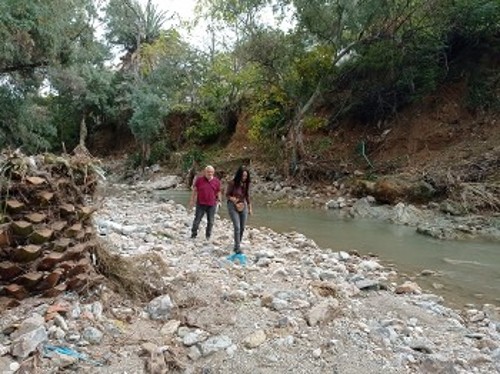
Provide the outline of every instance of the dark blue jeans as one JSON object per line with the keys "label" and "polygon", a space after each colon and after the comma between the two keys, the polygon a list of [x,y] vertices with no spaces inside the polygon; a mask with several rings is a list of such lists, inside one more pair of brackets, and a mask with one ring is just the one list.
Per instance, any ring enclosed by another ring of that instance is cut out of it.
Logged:
{"label": "dark blue jeans", "polygon": [[238,212],[235,207],[234,203],[228,200],[227,206],[229,215],[231,219],[233,224],[234,234],[234,250],[237,254],[241,252],[240,245],[243,235],[248,214],[248,207],[245,202],[245,208],[242,212]]}
{"label": "dark blue jeans", "polygon": [[205,214],[207,215],[206,238],[208,239],[211,237],[215,214],[216,212],[216,206],[212,206],[196,204],[195,217],[193,223],[191,233],[192,231],[191,237],[194,238],[197,236],[199,226],[202,219]]}

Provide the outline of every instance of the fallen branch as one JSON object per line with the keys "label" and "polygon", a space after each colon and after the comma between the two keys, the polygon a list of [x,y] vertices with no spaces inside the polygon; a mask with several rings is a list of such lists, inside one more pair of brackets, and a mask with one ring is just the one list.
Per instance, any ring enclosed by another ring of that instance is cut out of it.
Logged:
{"label": "fallen branch", "polygon": [[458,185],[459,195],[459,200],[464,208],[469,211],[476,211],[481,209],[485,209],[497,212],[500,211],[500,193],[500,185],[496,183],[491,184],[473,183],[462,183]]}

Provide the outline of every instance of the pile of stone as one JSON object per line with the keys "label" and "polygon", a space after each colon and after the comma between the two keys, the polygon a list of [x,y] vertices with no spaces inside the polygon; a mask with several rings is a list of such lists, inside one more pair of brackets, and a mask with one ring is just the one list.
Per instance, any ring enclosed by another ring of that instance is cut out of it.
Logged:
{"label": "pile of stone", "polygon": [[50,297],[67,290],[79,290],[87,285],[91,269],[90,250],[96,246],[94,230],[90,219],[94,209],[86,203],[95,191],[100,172],[99,168],[95,160],[85,153],[75,150],[73,155],[65,157],[48,154],[37,156],[26,156],[18,152],[4,152],[0,157],[0,297],[7,297],[19,300],[33,294],[40,294]]}

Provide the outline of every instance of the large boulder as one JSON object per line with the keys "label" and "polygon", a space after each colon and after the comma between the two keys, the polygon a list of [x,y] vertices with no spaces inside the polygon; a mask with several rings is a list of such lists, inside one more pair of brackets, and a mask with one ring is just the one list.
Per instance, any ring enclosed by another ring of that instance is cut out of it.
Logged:
{"label": "large boulder", "polygon": [[419,180],[415,181],[406,179],[400,176],[388,176],[377,180],[376,182],[361,180],[357,181],[352,191],[359,197],[371,195],[380,203],[393,205],[404,201],[408,201],[416,203],[425,203],[430,201],[435,197],[437,193],[434,187],[430,184],[424,181]]}
{"label": "large boulder", "polygon": [[373,195],[378,202],[383,203],[391,204],[395,204],[406,199],[407,193],[410,188],[408,183],[400,179],[383,178],[379,180],[375,183],[373,191]]}

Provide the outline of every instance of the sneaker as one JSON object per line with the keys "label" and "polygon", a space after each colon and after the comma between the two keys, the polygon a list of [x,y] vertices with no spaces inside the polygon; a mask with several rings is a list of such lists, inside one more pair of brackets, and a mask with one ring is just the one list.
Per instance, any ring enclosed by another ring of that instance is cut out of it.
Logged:
{"label": "sneaker", "polygon": [[237,255],[237,253],[234,253],[229,256],[227,256],[227,260],[233,262],[235,259]]}
{"label": "sneaker", "polygon": [[238,261],[239,262],[241,266],[246,266],[247,262],[247,258],[245,254],[243,253],[237,253],[236,256],[236,258],[234,262]]}
{"label": "sneaker", "polygon": [[246,266],[247,262],[247,260],[246,255],[240,252],[241,253],[234,253],[226,258],[228,259],[228,260],[235,263],[239,263],[242,266]]}

